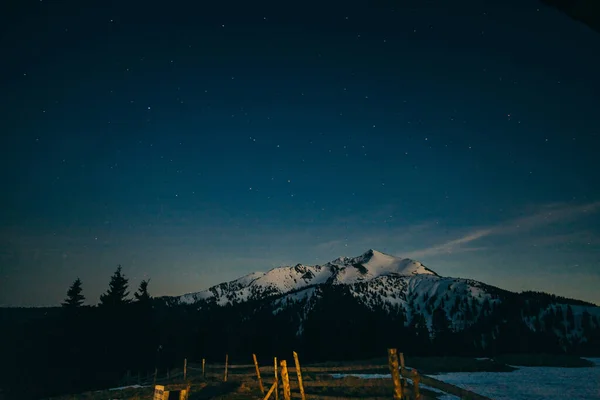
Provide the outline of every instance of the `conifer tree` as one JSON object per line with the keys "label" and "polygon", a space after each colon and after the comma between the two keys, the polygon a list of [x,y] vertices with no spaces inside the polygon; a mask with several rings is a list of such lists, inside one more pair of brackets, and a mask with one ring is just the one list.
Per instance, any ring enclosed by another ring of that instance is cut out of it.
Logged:
{"label": "conifer tree", "polygon": [[482,312],[484,316],[486,316],[488,315],[491,308],[490,303],[488,298],[486,297],[483,302],[482,305]]}
{"label": "conifer tree", "polygon": [[429,339],[429,332],[425,318],[422,313],[417,313],[419,314],[414,315],[410,325],[410,327],[418,337],[425,338]]}
{"label": "conifer tree", "polygon": [[584,310],[582,314],[581,325],[584,335],[589,335],[592,330],[590,313],[586,310]]}
{"label": "conifer tree", "polygon": [[540,319],[536,316],[534,316],[533,319],[533,323],[534,329],[536,333],[540,333],[541,331],[541,324]]}
{"label": "conifer tree", "polygon": [[432,315],[432,328],[433,334],[436,339],[442,338],[446,335],[451,331],[451,323],[448,319],[445,312],[442,308],[436,308]]}
{"label": "conifer tree", "polygon": [[574,329],[575,325],[574,316],[573,311],[570,305],[568,305],[567,310],[566,317],[567,321],[567,325],[569,329]]}
{"label": "conifer tree", "polygon": [[132,300],[127,298],[129,294],[128,290],[128,280],[122,272],[122,268],[120,264],[114,274],[113,274],[109,283],[109,288],[106,293],[100,295],[100,306],[111,307],[118,307],[128,303]]}
{"label": "conifer tree", "polygon": [[78,277],[69,288],[67,292],[67,297],[63,303],[61,303],[62,307],[67,308],[76,308],[81,307],[85,299],[85,298],[82,294],[82,282]]}
{"label": "conifer tree", "polygon": [[142,303],[147,303],[151,298],[151,297],[148,292],[148,286],[150,279],[146,280],[142,280],[140,283],[138,290],[134,295],[135,298],[137,302]]}
{"label": "conifer tree", "polygon": [[553,329],[555,324],[555,320],[556,318],[554,312],[550,309],[543,317],[544,324],[545,326],[545,330],[548,332],[552,332]]}

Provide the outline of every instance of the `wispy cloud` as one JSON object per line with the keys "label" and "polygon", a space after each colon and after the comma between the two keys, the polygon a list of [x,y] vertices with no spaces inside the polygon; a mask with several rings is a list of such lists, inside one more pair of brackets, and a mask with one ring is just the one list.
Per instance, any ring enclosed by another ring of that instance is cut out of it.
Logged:
{"label": "wispy cloud", "polygon": [[447,254],[477,251],[485,249],[484,247],[472,248],[474,247],[463,247],[469,243],[490,235],[492,231],[488,228],[483,230],[475,231],[453,240],[437,245],[435,245],[403,254],[403,256],[410,258],[419,258],[442,254]]}
{"label": "wispy cloud", "polygon": [[579,219],[592,214],[600,210],[600,201],[597,202],[587,203],[577,205],[556,203],[543,206],[535,213],[514,219],[505,224],[502,224],[493,228],[493,233],[498,234],[508,234],[516,232],[521,232],[527,230],[531,230],[556,223],[562,223]]}
{"label": "wispy cloud", "polygon": [[340,246],[344,244],[344,240],[338,239],[333,239],[335,240],[324,241],[326,242],[319,243],[315,246],[316,250],[320,251],[324,251],[333,250]]}
{"label": "wispy cloud", "polygon": [[[509,235],[535,231],[553,224],[563,223],[577,220],[600,210],[600,201],[578,205],[566,204],[554,204],[541,206],[533,213],[504,222],[493,226],[476,228],[455,239],[402,254],[404,256],[412,258],[419,258],[447,254],[484,250],[487,247],[473,247],[468,245],[484,238],[505,235]],[[561,240],[568,239],[572,240],[576,239],[581,240],[583,234],[576,232],[568,235],[558,235],[552,240],[547,237],[541,240],[541,244],[554,244]],[[591,236],[587,234],[588,242]]]}

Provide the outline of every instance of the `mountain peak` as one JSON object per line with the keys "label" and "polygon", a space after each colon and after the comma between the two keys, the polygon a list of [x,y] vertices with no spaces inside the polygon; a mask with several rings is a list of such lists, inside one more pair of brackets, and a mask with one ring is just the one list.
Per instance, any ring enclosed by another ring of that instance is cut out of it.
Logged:
{"label": "mountain peak", "polygon": [[275,268],[263,273],[253,273],[230,282],[223,283],[203,291],[182,296],[182,301],[190,303],[195,301],[214,297],[224,304],[229,301],[287,293],[311,286],[324,284],[329,285],[351,285],[355,283],[384,279],[389,276],[397,276],[408,277],[419,275],[439,277],[436,273],[425,267],[420,262],[383,253],[374,249],[370,249],[358,257],[340,257],[323,265],[316,265],[312,266],[299,264],[295,266],[283,266]]}
{"label": "mountain peak", "polygon": [[371,248],[360,256],[366,259],[370,259],[374,257],[378,257],[382,256],[387,257],[395,257],[390,255]]}
{"label": "mountain peak", "polygon": [[384,254],[376,250],[371,248],[372,249],[367,250],[366,252],[361,255],[364,257],[371,257],[375,255],[376,254]]}
{"label": "mountain peak", "polygon": [[359,267],[365,271],[364,275],[373,278],[385,275],[399,275],[408,276],[421,274],[438,276],[435,272],[427,268],[417,261],[411,259],[398,257],[381,252],[374,249],[369,249],[360,256],[352,258],[343,257],[336,260],[332,263],[339,266],[348,266]]}
{"label": "mountain peak", "polygon": [[371,259],[385,257],[389,257],[396,258],[396,257],[380,252],[374,249],[370,249],[365,252],[359,256],[355,257],[342,256],[328,263],[329,264],[340,265],[361,263],[365,263],[370,261]]}

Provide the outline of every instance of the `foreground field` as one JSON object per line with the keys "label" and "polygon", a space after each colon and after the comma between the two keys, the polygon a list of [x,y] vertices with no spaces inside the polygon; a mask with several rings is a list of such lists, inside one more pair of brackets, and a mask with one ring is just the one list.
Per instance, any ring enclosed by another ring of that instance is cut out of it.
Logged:
{"label": "foreground field", "polygon": [[[583,361],[586,366],[569,368],[550,366],[524,366],[511,373],[500,373],[478,372],[468,374],[453,372],[446,373],[435,376],[437,378],[460,387],[467,389],[496,400],[536,400],[556,398],[567,398],[571,400],[577,400],[600,399],[600,358],[591,358]],[[531,361],[526,360],[522,363],[535,364],[535,360]]]}
{"label": "foreground field", "polygon": [[[302,374],[307,398],[319,400],[350,399],[372,400],[379,399],[390,399],[394,393],[386,358],[372,360],[347,362],[332,362],[302,366]],[[509,386],[516,368],[496,360],[446,357],[429,357],[407,359],[408,366],[416,369],[423,374],[432,374],[437,378],[495,399],[494,391],[484,390],[486,385],[493,386],[494,377],[502,377],[505,386]],[[201,365],[190,362],[188,369],[188,381],[191,387],[189,400],[212,399],[224,399],[241,400],[262,398],[253,365],[229,365],[227,382],[223,382],[224,374],[224,365],[206,364],[206,377],[202,378]],[[153,399],[152,382],[140,382],[133,387],[86,393],[56,398],[58,400],[77,399],[102,400],[112,399],[133,400]],[[520,364],[537,365],[543,364],[550,365],[560,364],[570,367],[583,367],[582,370],[589,370],[594,362],[573,357],[531,356],[505,357],[514,365]],[[434,388],[421,387],[421,396],[423,400],[439,399],[450,400],[458,397],[445,395]],[[175,370],[170,373],[171,379],[159,379],[157,383],[183,387],[182,371]],[[260,370],[266,391],[274,381],[274,367],[265,365]],[[290,366],[289,370],[292,398],[300,399],[295,368]],[[530,381],[535,373],[542,373],[530,368],[525,374]],[[406,395],[413,399],[413,388],[409,380]],[[528,399],[542,399],[533,391]],[[522,380],[518,379],[521,393],[525,393]],[[484,385],[477,385],[477,376],[481,379]],[[523,373],[515,373],[513,377],[517,378]],[[370,378],[364,379],[351,375],[357,375]]]}

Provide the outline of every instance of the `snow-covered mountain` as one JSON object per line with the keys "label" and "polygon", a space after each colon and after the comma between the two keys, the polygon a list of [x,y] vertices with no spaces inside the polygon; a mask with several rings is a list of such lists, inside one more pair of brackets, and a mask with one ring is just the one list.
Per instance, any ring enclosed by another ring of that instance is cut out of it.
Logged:
{"label": "snow-covered mountain", "polygon": [[263,273],[256,272],[232,281],[220,284],[203,291],[183,295],[174,299],[175,303],[196,306],[201,309],[208,305],[219,306],[259,303],[262,310],[266,309],[274,317],[287,311],[292,312],[296,335],[301,336],[307,323],[316,313],[316,309],[336,293],[343,292],[349,296],[343,300],[370,312],[401,318],[405,327],[424,328],[433,336],[445,326],[454,332],[477,330],[484,347],[516,321],[530,333],[550,333],[553,338],[565,343],[578,343],[585,342],[590,331],[600,331],[600,307],[580,301],[539,293],[513,293],[470,279],[442,277],[416,260],[392,256],[372,249],[357,257],[341,257],[325,264],[312,266],[302,265],[277,267]]}
{"label": "snow-covered mountain", "polygon": [[265,273],[259,272],[252,273],[230,282],[220,284],[200,292],[186,294],[180,297],[180,302],[189,304],[201,300],[211,300],[220,305],[232,304],[249,300],[264,298],[268,296],[280,295],[317,285],[324,284],[336,285],[341,284],[350,285],[362,282],[368,282],[385,277],[406,277],[424,275],[438,277],[436,273],[424,266],[420,262],[396,257],[371,249],[360,256],[351,258],[347,257],[341,257],[322,265],[309,266],[298,264],[294,267],[286,266],[274,268]]}

